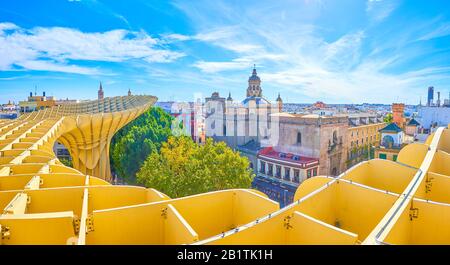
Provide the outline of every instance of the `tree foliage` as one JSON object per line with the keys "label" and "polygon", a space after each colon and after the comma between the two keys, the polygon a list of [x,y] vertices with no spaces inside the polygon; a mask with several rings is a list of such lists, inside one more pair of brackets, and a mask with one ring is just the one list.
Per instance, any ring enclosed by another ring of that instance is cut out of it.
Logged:
{"label": "tree foliage", "polygon": [[111,142],[110,152],[112,169],[118,176],[130,182],[134,183],[136,173],[150,153],[156,152],[161,148],[161,144],[166,141],[171,134],[171,126],[174,118],[159,107],[152,107],[136,119],[124,127],[116,133]]}
{"label": "tree foliage", "polygon": [[253,177],[251,168],[249,170],[249,160],[230,148],[223,142],[214,142],[208,138],[204,145],[198,145],[192,141],[189,137],[182,136],[180,137],[169,137],[168,142],[163,144],[159,152],[154,152],[148,157],[137,175],[138,182],[148,187],[157,189],[171,197],[178,197],[218,190],[234,188],[249,188]]}
{"label": "tree foliage", "polygon": [[73,165],[72,160],[65,158],[59,158],[59,161],[64,165],[69,167],[73,167]]}
{"label": "tree foliage", "polygon": [[393,115],[392,113],[388,113],[383,119],[384,122],[387,123],[392,123],[393,119]]}

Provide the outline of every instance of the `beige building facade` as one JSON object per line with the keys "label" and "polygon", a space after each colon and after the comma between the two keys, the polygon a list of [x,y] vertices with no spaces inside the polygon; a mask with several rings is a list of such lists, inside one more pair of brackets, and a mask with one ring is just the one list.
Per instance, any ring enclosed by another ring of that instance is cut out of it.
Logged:
{"label": "beige building facade", "polygon": [[305,115],[299,114],[279,113],[279,131],[280,133],[278,145],[273,148],[279,152],[293,153],[319,159],[319,175],[329,175],[334,176],[338,175],[345,170],[346,153],[347,149],[346,145],[347,139],[348,119],[344,117],[338,117],[322,116],[311,114]]}

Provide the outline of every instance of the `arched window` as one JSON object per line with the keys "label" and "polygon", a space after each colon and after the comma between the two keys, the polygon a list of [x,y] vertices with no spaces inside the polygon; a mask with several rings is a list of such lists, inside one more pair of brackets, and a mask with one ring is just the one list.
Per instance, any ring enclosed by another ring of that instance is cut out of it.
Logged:
{"label": "arched window", "polygon": [[394,139],[393,137],[389,135],[385,135],[382,140],[382,145],[387,148],[392,148],[392,147],[394,144]]}
{"label": "arched window", "polygon": [[337,143],[338,141],[337,137],[337,133],[335,130],[333,133],[333,143]]}
{"label": "arched window", "polygon": [[301,145],[302,141],[302,136],[300,132],[297,132],[297,141],[296,141],[298,145]]}

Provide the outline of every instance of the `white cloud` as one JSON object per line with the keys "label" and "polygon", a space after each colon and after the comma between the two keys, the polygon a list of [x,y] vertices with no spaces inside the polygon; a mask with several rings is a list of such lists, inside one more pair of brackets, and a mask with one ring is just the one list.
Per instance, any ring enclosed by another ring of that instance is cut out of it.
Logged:
{"label": "white cloud", "polygon": [[39,27],[29,30],[18,27],[11,23],[0,23],[0,70],[12,69],[16,66],[20,66],[30,70],[43,70],[85,74],[90,74],[99,70],[69,64],[69,60],[116,62],[122,62],[134,59],[142,60],[149,63],[156,62],[164,63],[171,62],[185,55],[179,52],[172,51],[162,46],[159,39],[153,38],[145,32],[135,32],[124,30],[113,30],[105,32],[84,33],[76,29],[57,27],[47,28]]}
{"label": "white cloud", "polygon": [[343,36],[336,41],[332,43],[325,45],[324,58],[325,63],[331,67],[336,70],[348,69],[354,66],[359,62],[361,54],[360,53],[360,49],[364,36],[364,31],[359,31],[356,33],[350,33]]}
{"label": "white cloud", "polygon": [[167,41],[184,41],[192,39],[192,37],[186,35],[174,33],[172,34],[167,34],[163,35],[164,39]]}
{"label": "white cloud", "polygon": [[222,27],[212,30],[205,32],[200,33],[195,35],[193,38],[198,40],[211,42],[216,41],[218,41],[230,38],[236,35],[238,28],[239,27],[227,26],[226,27]]}
{"label": "white cloud", "polygon": [[208,73],[215,73],[225,71],[236,70],[240,70],[245,69],[250,67],[251,64],[252,63],[246,60],[236,60],[232,61],[218,62],[213,62],[199,61],[192,65],[198,68],[203,72]]}
{"label": "white cloud", "polygon": [[[235,56],[228,60],[210,60],[200,59],[193,66],[200,69],[206,76],[217,77],[217,73],[224,71],[229,78],[239,78],[231,83],[243,83],[242,75],[231,70],[249,69],[254,63],[262,69],[258,71],[265,89],[274,89],[281,92],[286,91],[290,98],[303,98],[303,100],[329,100],[335,102],[393,102],[397,97],[418,99],[418,93],[431,84],[444,80],[450,80],[450,69],[407,64],[416,57],[418,50],[404,48],[418,37],[412,30],[390,26],[384,32],[396,32],[394,36],[373,36],[373,22],[380,23],[391,15],[398,5],[398,1],[370,0],[362,11],[369,17],[369,23],[362,27],[352,27],[346,32],[339,34],[326,34],[334,31],[316,22],[321,19],[320,12],[326,5],[309,9],[297,2],[287,8],[285,4],[278,5],[272,2],[249,7],[234,6],[225,1],[214,2],[218,7],[212,10],[202,4],[197,6],[178,4],[197,27],[199,33],[192,36],[201,36],[200,40],[233,52]],[[425,38],[446,35],[448,28],[444,25],[429,33]],[[280,14],[290,23],[285,23],[279,19]],[[404,68],[396,68],[396,65],[408,65]],[[431,52],[425,49],[420,49],[424,53]]]}
{"label": "white cloud", "polygon": [[366,11],[370,18],[377,22],[379,22],[385,19],[386,18],[396,9],[397,5],[397,1],[395,0],[384,1],[382,0],[368,0],[367,3],[366,7]]}
{"label": "white cloud", "polygon": [[229,41],[237,37],[237,33],[239,32],[239,27],[231,26],[226,26],[213,29],[190,36],[189,35],[177,34],[176,33],[163,35],[163,39],[170,43],[174,41],[185,41],[192,40],[197,41],[206,42],[225,49],[239,53],[243,53],[251,51],[260,51],[263,47],[260,45],[248,43],[234,42]]}
{"label": "white cloud", "polygon": [[450,35],[450,23],[444,23],[435,29],[419,38],[418,40],[430,40],[435,38],[444,37]]}
{"label": "white cloud", "polygon": [[3,23],[0,23],[0,34],[4,34],[4,31],[9,30],[13,30],[18,29],[18,25],[17,27],[15,24],[7,22]]}
{"label": "white cloud", "polygon": [[17,63],[17,65],[29,70],[47,71],[62,72],[69,73],[73,73],[89,75],[93,75],[101,73],[97,70],[98,69],[92,68],[80,67],[75,65],[71,65],[59,64],[48,61],[39,60],[35,60],[33,61],[22,61]]}

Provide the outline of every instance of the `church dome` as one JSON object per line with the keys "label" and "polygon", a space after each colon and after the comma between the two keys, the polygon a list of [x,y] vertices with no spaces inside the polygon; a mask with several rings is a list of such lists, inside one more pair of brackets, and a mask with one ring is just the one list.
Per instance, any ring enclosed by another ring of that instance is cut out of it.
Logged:
{"label": "church dome", "polygon": [[257,75],[253,75],[249,77],[249,81],[260,81],[260,79]]}
{"label": "church dome", "polygon": [[260,81],[260,79],[257,74],[255,66],[252,73],[253,74],[249,77],[249,81]]}
{"label": "church dome", "polygon": [[255,101],[256,105],[260,105],[271,104],[268,100],[263,97],[251,96],[248,97],[242,101],[242,104],[246,107],[248,107],[249,102],[253,100]]}

